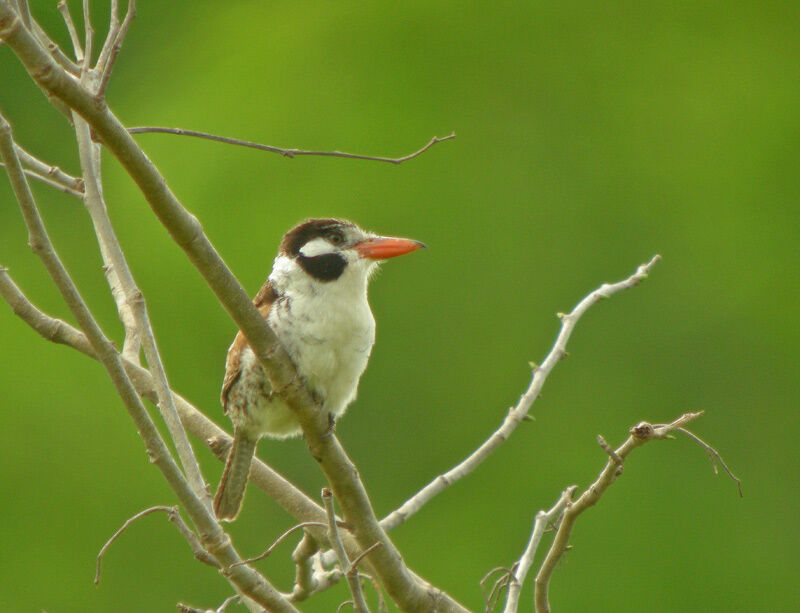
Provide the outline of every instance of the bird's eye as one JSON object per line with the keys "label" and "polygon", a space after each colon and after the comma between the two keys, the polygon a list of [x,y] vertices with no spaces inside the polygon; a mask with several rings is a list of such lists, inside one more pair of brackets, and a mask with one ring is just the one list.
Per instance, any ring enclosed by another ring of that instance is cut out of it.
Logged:
{"label": "bird's eye", "polygon": [[340,234],[332,234],[330,238],[331,241],[333,245],[340,245],[343,243],[344,239],[342,235]]}

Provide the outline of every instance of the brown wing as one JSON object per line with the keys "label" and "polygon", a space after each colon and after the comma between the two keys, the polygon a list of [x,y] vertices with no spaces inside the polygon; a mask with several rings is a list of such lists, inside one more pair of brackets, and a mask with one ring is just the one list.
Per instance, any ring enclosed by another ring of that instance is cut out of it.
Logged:
{"label": "brown wing", "polygon": [[[228,351],[226,361],[226,370],[221,392],[221,403],[225,412],[227,412],[227,401],[229,392],[232,387],[239,378],[241,373],[241,356],[242,352],[247,345],[246,338],[242,332],[238,331],[236,336]],[[268,280],[259,291],[253,301],[265,319],[267,318],[270,309],[272,305],[278,297],[278,295],[271,283]]]}

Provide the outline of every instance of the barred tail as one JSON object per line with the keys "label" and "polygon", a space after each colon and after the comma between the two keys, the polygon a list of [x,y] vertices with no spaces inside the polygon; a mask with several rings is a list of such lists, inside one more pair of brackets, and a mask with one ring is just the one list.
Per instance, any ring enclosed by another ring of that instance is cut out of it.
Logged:
{"label": "barred tail", "polygon": [[214,508],[217,518],[224,521],[233,521],[239,513],[246,487],[251,463],[258,439],[246,435],[241,430],[236,429],[233,441],[214,501]]}

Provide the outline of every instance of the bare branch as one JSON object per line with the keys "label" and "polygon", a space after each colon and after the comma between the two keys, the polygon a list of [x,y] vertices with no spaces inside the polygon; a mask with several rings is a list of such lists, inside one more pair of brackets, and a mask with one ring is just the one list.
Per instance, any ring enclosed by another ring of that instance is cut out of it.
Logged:
{"label": "bare branch", "polygon": [[177,507],[161,506],[154,506],[138,513],[126,520],[123,524],[108,540],[98,552],[96,564],[96,573],[94,579],[95,585],[99,584],[101,572],[101,565],[104,557],[110,547],[133,523],[145,516],[157,512],[166,512],[169,519],[178,529],[188,542],[196,558],[204,563],[220,569],[220,565],[213,556],[204,549],[196,535],[186,524],[180,514]]}
{"label": "bare branch", "polygon": [[623,460],[617,455],[615,450],[608,444],[602,435],[597,435],[597,441],[599,445],[612,459],[621,471]]}
{"label": "bare branch", "polygon": [[90,71],[92,62],[94,31],[91,20],[90,5],[89,0],[83,0],[84,37],[84,52],[81,75],[85,75]]}
{"label": "bare branch", "polygon": [[670,433],[700,416],[702,412],[684,414],[669,424],[657,425],[641,422],[631,429],[627,440],[609,456],[606,465],[598,477],[581,495],[575,502],[568,504],[552,544],[538,572],[535,583],[535,613],[546,613],[550,611],[547,593],[551,576],[559,560],[567,548],[572,529],[578,516],[598,501],[603,494],[621,473],[620,464],[629,455],[632,450],[650,440],[667,438]]}
{"label": "bare branch", "polygon": [[[77,77],[80,75],[80,66],[77,64],[62,51],[58,44],[54,42],[38,23],[35,19],[32,19],[32,30],[35,36],[46,49],[57,63],[71,74]],[[59,101],[60,104],[64,104]]]}
{"label": "bare branch", "polygon": [[23,165],[42,179],[48,179],[55,184],[64,187],[71,193],[76,193],[81,197],[85,188],[82,179],[68,174],[56,166],[45,163],[31,154],[15,143],[15,149],[20,160]]}
{"label": "bare branch", "polygon": [[338,568],[327,570],[323,567],[320,555],[314,555],[320,550],[316,540],[307,531],[291,555],[296,567],[296,575],[292,593],[289,598],[293,603],[307,599],[311,595],[326,590],[340,581],[344,573]]}
{"label": "bare branch", "polygon": [[[504,590],[506,590],[513,579],[517,563],[510,568],[500,566],[494,568],[487,572],[481,580],[480,584],[484,597],[484,601],[485,605],[484,610],[485,613],[492,613],[496,605]],[[492,586],[487,593],[486,586],[493,576],[499,575],[498,578],[493,582]]]}
{"label": "bare branch", "polygon": [[179,602],[177,606],[180,613],[224,613],[226,610],[229,604],[240,598],[238,594],[234,594],[221,603],[219,607],[215,609],[204,609],[198,608]]}
{"label": "bare branch", "polygon": [[[121,25],[114,27],[113,23],[106,43],[97,64],[97,68],[101,73],[100,79],[97,90],[97,96],[104,97],[116,60],[121,49],[131,23],[136,14],[135,0],[129,0],[127,11],[126,15]],[[111,36],[112,30],[114,33],[113,43]],[[118,25],[118,17],[114,20]]]}
{"label": "bare branch", "polygon": [[538,396],[545,381],[554,367],[566,354],[566,345],[577,322],[591,306],[617,293],[634,287],[646,278],[654,265],[661,259],[657,254],[648,263],[640,265],[633,275],[617,283],[603,285],[582,299],[569,314],[560,314],[561,328],[553,347],[541,365],[534,367],[532,380],[527,390],[520,398],[516,406],[510,409],[502,425],[477,449],[460,463],[445,473],[437,477],[380,522],[385,530],[390,530],[404,522],[424,505],[446,488],[470,473],[510,436],[516,428],[527,416],[531,406]]}
{"label": "bare branch", "polygon": [[223,601],[220,606],[215,609],[204,609],[198,608],[179,602],[177,606],[180,613],[224,613],[229,605],[236,600],[240,598],[238,594],[234,594]]}
{"label": "bare branch", "polygon": [[730,478],[736,483],[738,490],[739,496],[743,498],[741,480],[733,474],[718,451],[692,432],[679,426],[676,430],[686,435],[704,448],[707,452],[715,473],[718,474],[717,463],[721,465]]}
{"label": "bare branch", "polygon": [[[142,342],[147,362],[154,377],[159,409],[168,428],[189,483],[199,499],[210,509],[211,499],[197,461],[174,404],[167,377],[150,321],[146,302],[134,279],[108,216],[100,185],[100,146],[92,142],[89,125],[77,114],[74,119],[86,194],[86,206],[91,218],[117,306],[122,320],[126,327],[125,358],[134,359],[138,354],[138,341]],[[114,292],[118,282],[121,292]]]}
{"label": "bare branch", "polygon": [[[28,168],[24,168],[23,171],[27,176],[47,185],[59,191],[76,197],[83,200],[83,193],[72,189],[61,184]],[[4,168],[6,164],[0,163],[0,168]]]}
{"label": "bare branch", "polygon": [[359,576],[363,579],[365,579],[370,582],[377,595],[378,601],[378,613],[388,613],[388,608],[386,603],[381,589],[379,584],[372,576],[361,573]]}
{"label": "bare branch", "polygon": [[145,126],[129,128],[129,134],[153,133],[162,133],[194,137],[276,153],[285,157],[292,158],[299,156],[320,156],[367,160],[398,164],[405,162],[417,157],[438,143],[456,138],[455,132],[443,137],[434,137],[425,145],[419,149],[407,155],[397,158],[348,153],[337,151],[319,151],[284,148],[192,130],[177,128]]}
{"label": "bare branch", "polygon": [[57,7],[62,16],[68,31],[76,59],[78,63],[82,63],[84,59],[84,51],[73,20],[66,0],[58,0]]}
{"label": "bare branch", "polygon": [[366,549],[350,562],[347,570],[347,574],[358,575],[358,566],[366,557],[368,555],[376,549],[383,546],[381,542],[377,542],[373,544],[373,545]]}
{"label": "bare branch", "polygon": [[37,332],[45,338],[55,343],[68,345],[89,356],[96,358],[94,350],[85,335],[81,332],[62,320],[50,317],[41,312],[27,299],[19,288],[10,277],[6,268],[0,267],[0,293],[12,308],[14,313],[22,319]]}
{"label": "bare branch", "polygon": [[[94,359],[99,359],[84,333],[62,320],[50,317],[34,306],[13,281],[5,268],[0,267],[0,293],[20,318],[43,337],[55,343],[67,345]],[[323,509],[292,484],[256,457],[251,472],[251,478],[256,486],[263,490],[291,515],[302,521],[325,520],[325,513]],[[225,462],[232,438],[181,396],[173,393],[182,421],[188,430],[211,449],[219,460]],[[153,389],[153,379],[149,372],[139,365],[123,359],[124,366],[141,396],[157,402],[157,397]],[[324,531],[317,534],[324,539]],[[352,542],[348,549],[357,547]],[[309,531],[315,531],[313,525]]]}
{"label": "bare branch", "polygon": [[515,565],[510,577],[508,592],[504,613],[516,613],[518,608],[520,592],[528,572],[533,563],[534,557],[540,541],[547,527],[555,523],[570,502],[577,487],[573,485],[565,489],[554,506],[547,511],[541,510],[536,514],[533,530],[527,546],[520,559]]}
{"label": "bare branch", "polygon": [[[326,511],[328,518],[328,540],[336,554],[339,561],[340,566],[345,573],[350,591],[353,597],[353,605],[357,613],[370,613],[363,595],[357,573],[350,573],[351,566],[346,552],[338,531],[332,492],[327,488],[323,488],[322,493],[323,505]],[[374,544],[368,551],[374,549]],[[359,558],[363,557],[363,553]]]}
{"label": "bare branch", "polygon": [[119,0],[111,0],[110,5],[109,27],[105,41],[98,56],[98,60],[95,66],[96,70],[101,71],[108,59],[111,49],[115,42],[120,29],[119,10]]}
{"label": "bare branch", "polygon": [[235,563],[233,566],[244,564],[250,564],[266,558],[288,537],[299,530],[302,530],[311,526],[326,527],[328,524],[321,522],[303,522],[288,529],[282,534],[263,552],[257,556]]}
{"label": "bare branch", "polygon": [[[86,305],[54,249],[45,229],[15,150],[10,125],[0,114],[0,152],[29,232],[29,243],[44,265],[68,306],[86,334],[94,350],[106,369],[135,424],[153,463],[159,468],[198,528],[206,549],[226,566],[238,561],[240,557],[208,508],[194,493],[172,458],[166,445],[149,416],[123,367],[120,355],[102,331]],[[238,590],[258,601],[263,606],[286,612],[295,611],[294,607],[260,575],[247,566],[234,568],[229,577]],[[0,37],[5,31],[2,24],[10,9],[7,0],[0,0]]]}

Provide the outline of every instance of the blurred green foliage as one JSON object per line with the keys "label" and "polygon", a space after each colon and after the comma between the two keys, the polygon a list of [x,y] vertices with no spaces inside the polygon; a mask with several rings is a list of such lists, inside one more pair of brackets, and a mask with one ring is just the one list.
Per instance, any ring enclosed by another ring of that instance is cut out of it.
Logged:
{"label": "blurred green foliage", "polygon": [[[357,400],[337,429],[383,515],[471,450],[497,426],[529,381],[528,361],[544,358],[559,328],[554,313],[567,310],[599,283],[621,279],[656,252],[664,258],[644,285],[597,306],[586,315],[534,408],[536,423],[527,423],[469,479],[454,486],[392,535],[411,567],[476,610],[483,607],[478,581],[492,567],[512,564],[526,545],[534,512],[553,503],[564,485],[590,483],[606,459],[594,440],[600,432],[614,445],[638,420],[667,421],[687,410],[706,410],[694,430],[718,448],[743,480],[744,500],[725,476],[714,476],[704,452],[685,439],[648,445],[632,454],[621,479],[578,523],[569,554],[553,576],[553,611],[790,611],[798,607],[798,340],[800,192],[800,6],[795,2],[431,2],[367,3],[351,2],[142,2],[109,91],[110,104],[127,125],[176,125],[290,147],[401,155],[455,129],[458,137],[401,166],[334,159],[293,159],[180,137],[147,134],[137,137],[251,293],[263,283],[282,232],[306,216],[342,216],[381,232],[423,239],[431,249],[387,264],[370,292],[379,338]],[[170,611],[179,599],[212,608],[230,593],[224,580],[195,560],[165,519],[151,515],[124,535],[107,555],[101,586],[92,585],[95,555],[106,538],[129,516],[149,505],[174,503],[100,367],[77,353],[45,342],[0,305],[0,373],[3,475],[0,485],[0,607],[4,611]],[[226,427],[216,398],[233,325],[114,160],[107,157],[104,168],[109,209],[148,302],[172,384]],[[0,102],[22,146],[74,173],[79,166],[69,130],[33,87],[8,48],[0,47]],[[53,239],[105,328],[120,339],[85,210],[70,197],[34,186]],[[70,318],[31,252],[7,181],[0,180],[0,261],[42,309]],[[254,489],[232,533],[244,554],[259,552],[293,521]],[[262,442],[261,455],[315,497],[324,481],[301,441]],[[288,544],[261,565],[282,590],[292,584]],[[31,2],[34,12],[66,49],[68,41],[53,2]],[[333,611],[347,595],[343,585],[303,606],[306,611]],[[216,485],[221,466],[201,447],[209,481]],[[108,8],[93,2],[99,32]]]}

